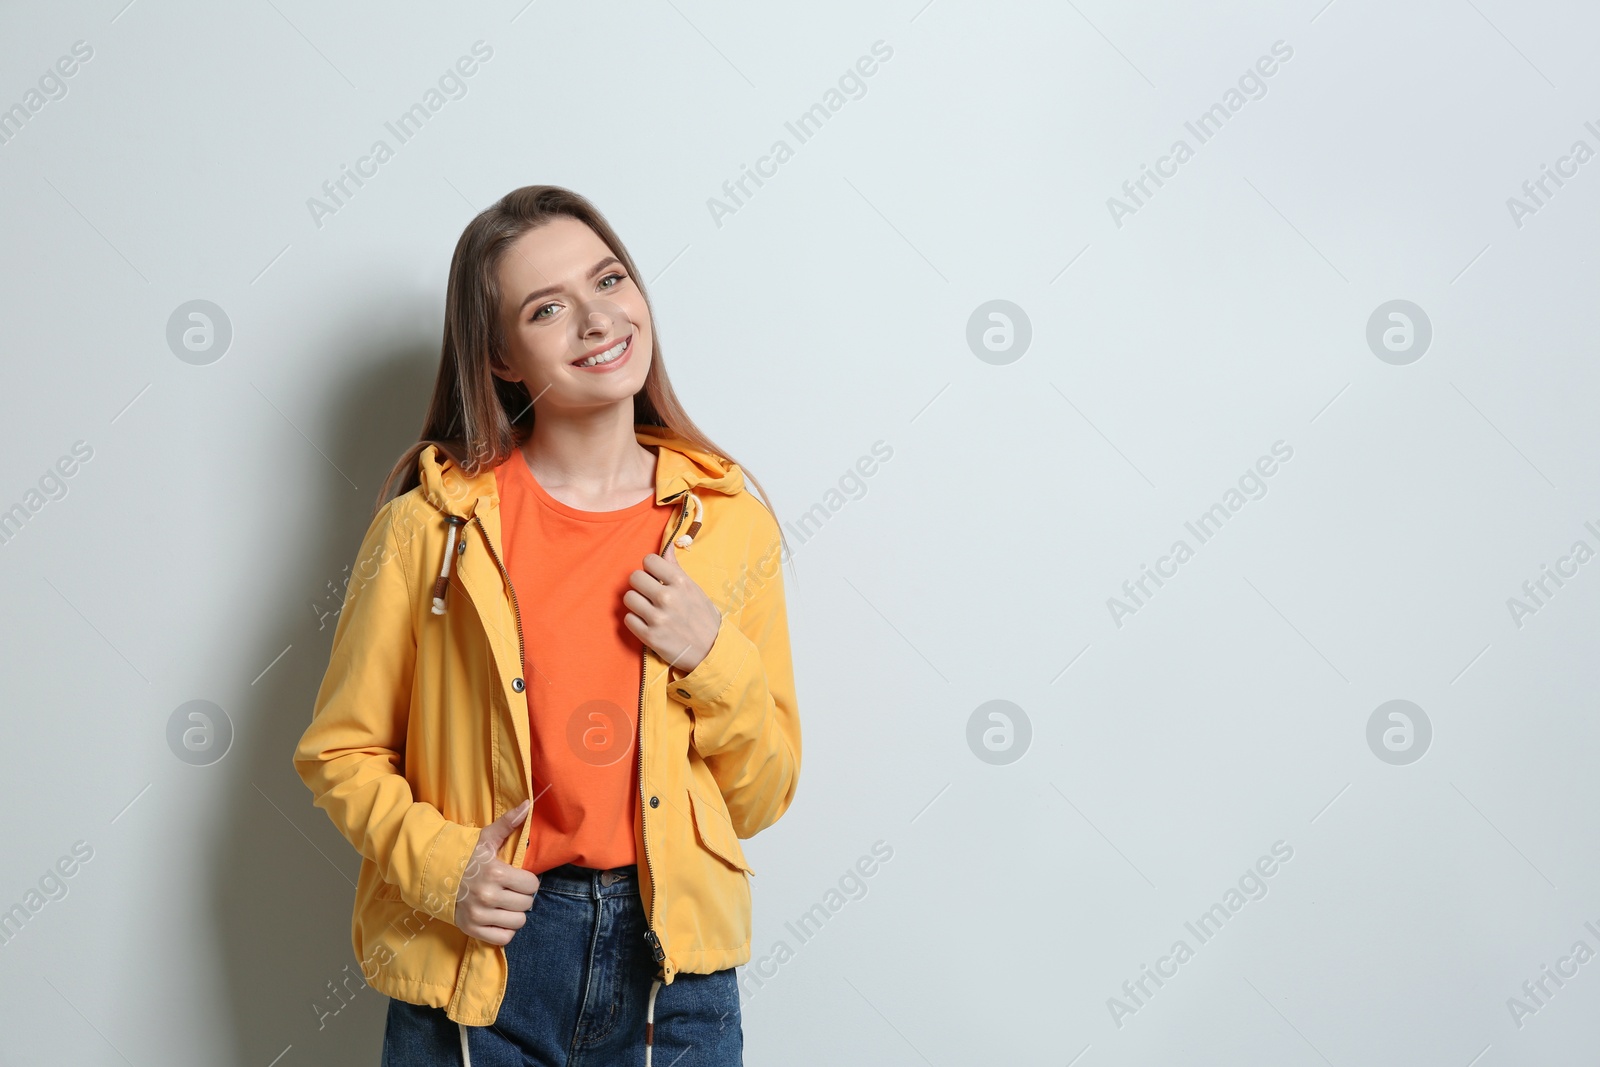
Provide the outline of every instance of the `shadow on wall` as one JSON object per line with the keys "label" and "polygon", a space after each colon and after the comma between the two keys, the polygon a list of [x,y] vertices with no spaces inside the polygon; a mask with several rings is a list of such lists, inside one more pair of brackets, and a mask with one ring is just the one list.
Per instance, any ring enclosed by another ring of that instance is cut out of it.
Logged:
{"label": "shadow on wall", "polygon": [[314,474],[294,488],[285,506],[308,521],[260,532],[261,544],[237,546],[242,566],[273,560],[282,570],[275,597],[249,607],[265,617],[250,629],[275,635],[263,663],[288,645],[290,649],[229,710],[237,733],[225,758],[232,810],[211,871],[213,911],[197,920],[210,924],[227,973],[236,1049],[233,1063],[267,1065],[292,1045],[279,1067],[377,1062],[388,999],[362,982],[351,942],[351,913],[360,858],[313,800],[291,764],[294,748],[307,724],[328,659],[346,576],[368,527],[379,488],[399,453],[417,439],[439,363],[438,339],[417,339],[376,349],[345,349],[334,355],[328,389],[335,394],[329,424],[301,426],[333,462],[293,465]]}

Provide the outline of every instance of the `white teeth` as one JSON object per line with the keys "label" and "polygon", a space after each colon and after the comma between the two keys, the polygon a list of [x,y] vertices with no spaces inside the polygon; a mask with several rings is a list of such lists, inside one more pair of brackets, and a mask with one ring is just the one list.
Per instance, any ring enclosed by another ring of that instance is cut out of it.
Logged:
{"label": "white teeth", "polygon": [[594,357],[575,363],[579,367],[589,367],[610,362],[619,357],[629,343],[625,339]]}

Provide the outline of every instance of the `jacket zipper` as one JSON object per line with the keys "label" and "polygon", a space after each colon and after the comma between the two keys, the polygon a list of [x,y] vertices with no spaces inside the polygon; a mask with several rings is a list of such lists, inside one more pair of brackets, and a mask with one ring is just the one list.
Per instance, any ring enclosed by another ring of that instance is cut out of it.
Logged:
{"label": "jacket zipper", "polygon": [[[641,810],[641,833],[643,838],[646,868],[651,886],[651,899],[647,917],[647,927],[644,937],[651,949],[654,961],[659,965],[665,958],[665,953],[655,929],[656,906],[659,896],[658,885],[650,859],[646,826],[645,768],[644,723],[644,713],[647,678],[648,647],[641,649],[641,681],[640,686],[637,735],[639,783]],[[673,529],[659,551],[663,551],[676,537],[687,509],[681,508]],[[688,490],[684,489],[671,499],[677,500],[682,498]]]}
{"label": "jacket zipper", "polygon": [[[526,672],[526,658],[520,612],[513,584],[508,571],[504,566],[480,518],[474,513],[473,520],[478,526],[488,552],[502,575],[511,596],[518,637],[519,656],[518,669]],[[531,810],[523,825],[524,836],[531,831]],[[524,678],[524,688],[526,688],[526,678]]]}

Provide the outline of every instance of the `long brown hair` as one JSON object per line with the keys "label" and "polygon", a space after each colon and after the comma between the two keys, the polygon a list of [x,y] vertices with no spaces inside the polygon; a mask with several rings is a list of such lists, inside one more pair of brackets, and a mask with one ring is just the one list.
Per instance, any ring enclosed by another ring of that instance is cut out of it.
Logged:
{"label": "long brown hair", "polygon": [[[434,444],[470,477],[502,463],[533,429],[534,409],[526,384],[502,379],[490,372],[491,357],[504,361],[505,341],[500,326],[499,262],[516,238],[558,216],[568,216],[586,224],[621,262],[654,314],[644,282],[626,248],[601,213],[584,196],[554,185],[530,185],[513,190],[472,219],[457,242],[449,270],[440,368],[418,441],[403,453],[382,485],[374,509],[419,485],[418,456],[427,445]],[[698,449],[735,462],[697,427],[677,399],[663,361],[658,330],[652,329],[651,363],[642,390],[634,396],[634,423],[668,428]],[[760,481],[746,471],[768,510],[775,512]],[[779,533],[787,556],[787,539]]]}

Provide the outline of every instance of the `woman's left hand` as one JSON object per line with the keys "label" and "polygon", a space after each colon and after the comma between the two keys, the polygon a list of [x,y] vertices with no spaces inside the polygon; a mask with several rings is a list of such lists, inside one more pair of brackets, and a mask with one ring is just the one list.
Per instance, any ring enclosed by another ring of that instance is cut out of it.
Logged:
{"label": "woman's left hand", "polygon": [[662,659],[684,673],[691,672],[708,655],[720,627],[721,613],[704,591],[676,560],[675,546],[669,543],[665,555],[649,554],[643,560],[644,569],[630,574],[630,589],[623,594],[623,602],[628,611],[623,620],[628,629]]}

